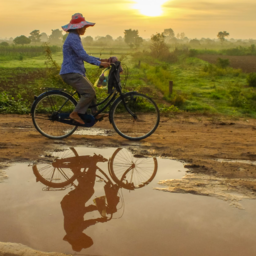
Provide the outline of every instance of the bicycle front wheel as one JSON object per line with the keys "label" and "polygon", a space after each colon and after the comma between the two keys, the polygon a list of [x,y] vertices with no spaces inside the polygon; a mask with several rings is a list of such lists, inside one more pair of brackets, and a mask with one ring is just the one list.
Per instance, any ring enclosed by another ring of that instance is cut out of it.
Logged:
{"label": "bicycle front wheel", "polygon": [[126,105],[126,109],[121,97],[116,101],[111,110],[110,117],[111,122],[114,128],[118,134],[127,139],[132,140],[140,140],[145,138],[151,135],[157,128],[160,120],[160,116],[158,108],[154,101],[147,96],[136,92],[132,92],[124,95],[124,100]]}
{"label": "bicycle front wheel", "polygon": [[53,153],[53,157],[56,157],[56,159],[49,163],[48,161],[44,162],[40,162],[36,164],[32,167],[34,175],[36,176],[36,180],[49,187],[56,188],[63,188],[71,184],[76,179],[80,172],[80,168],[74,168],[67,167],[73,165],[69,163],[73,160],[75,162],[76,157],[79,158],[77,152],[72,148],[69,149],[62,152]]}
{"label": "bicycle front wheel", "polygon": [[77,126],[74,126],[60,122],[59,123],[58,118],[59,114],[68,116],[74,109],[76,105],[76,101],[69,94],[59,91],[54,92],[48,92],[43,94],[37,98],[32,107],[31,114],[32,112],[32,118],[35,128],[43,135],[49,138],[54,139],[61,139],[70,136],[77,128]]}

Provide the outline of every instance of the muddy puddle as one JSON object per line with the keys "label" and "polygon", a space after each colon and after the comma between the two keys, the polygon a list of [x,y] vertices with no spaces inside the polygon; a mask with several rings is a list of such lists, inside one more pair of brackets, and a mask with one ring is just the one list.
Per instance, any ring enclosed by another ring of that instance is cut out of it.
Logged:
{"label": "muddy puddle", "polygon": [[256,161],[247,160],[243,160],[235,159],[236,160],[232,159],[217,159],[218,162],[225,163],[239,163],[251,165],[256,165]]}
{"label": "muddy puddle", "polygon": [[[7,242],[22,243],[36,250],[61,252],[76,255],[107,255],[111,256],[142,255],[190,255],[202,256],[217,255],[255,255],[256,251],[254,236],[256,229],[255,219],[256,209],[254,200],[243,199],[244,211],[230,206],[228,202],[212,197],[201,196],[184,193],[171,193],[160,191],[154,188],[168,189],[166,181],[174,180],[179,181],[187,174],[183,164],[178,161],[135,154],[123,148],[112,148],[102,149],[77,147],[75,148],[63,149],[39,159],[35,164],[16,164],[5,170],[5,177],[0,184],[0,232],[0,241]],[[162,181],[163,186],[157,184]]]}
{"label": "muddy puddle", "polygon": [[74,132],[75,135],[84,135],[97,136],[95,135],[100,136],[110,136],[114,134],[116,132],[113,130],[108,129],[94,128],[81,128]]}

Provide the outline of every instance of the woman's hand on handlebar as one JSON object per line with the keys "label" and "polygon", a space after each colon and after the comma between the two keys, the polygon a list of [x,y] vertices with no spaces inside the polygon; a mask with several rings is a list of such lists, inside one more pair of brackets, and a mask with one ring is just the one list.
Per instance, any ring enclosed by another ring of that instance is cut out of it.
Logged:
{"label": "woman's hand on handlebar", "polygon": [[111,65],[110,64],[109,62],[103,62],[103,60],[101,60],[100,68],[101,67],[107,68]]}
{"label": "woman's hand on handlebar", "polygon": [[108,59],[100,59],[101,62],[110,62],[110,58]]}

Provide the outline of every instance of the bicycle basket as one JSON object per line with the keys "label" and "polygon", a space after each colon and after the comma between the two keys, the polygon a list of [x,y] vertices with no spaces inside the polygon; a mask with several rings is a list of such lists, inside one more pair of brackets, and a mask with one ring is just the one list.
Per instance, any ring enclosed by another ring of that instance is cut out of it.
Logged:
{"label": "bicycle basket", "polygon": [[105,68],[102,72],[101,74],[94,84],[94,87],[103,88],[109,88],[107,87],[108,83],[108,78],[110,70],[110,68]]}

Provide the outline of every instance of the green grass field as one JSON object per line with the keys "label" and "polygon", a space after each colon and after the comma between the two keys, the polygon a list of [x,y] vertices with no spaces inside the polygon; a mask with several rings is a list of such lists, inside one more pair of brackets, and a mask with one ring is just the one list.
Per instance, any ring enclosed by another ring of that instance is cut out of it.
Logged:
{"label": "green grass field", "polygon": [[[177,62],[172,64],[168,64],[160,61],[155,61],[149,58],[141,59],[141,65],[140,69],[136,68],[138,72],[138,76],[149,85],[154,86],[163,93],[165,101],[172,103],[180,109],[185,111],[202,113],[207,114],[217,114],[240,117],[245,116],[256,117],[256,88],[247,86],[247,75],[240,70],[229,67],[223,68],[213,65],[194,57],[187,57],[181,56]],[[174,86],[172,95],[169,95],[169,81],[173,81]]]}
{"label": "green grass field", "polygon": [[[95,57],[106,58],[110,56],[117,56],[128,68],[128,79],[126,80],[124,74],[122,77],[123,86],[126,91],[135,90],[145,93],[152,97],[158,104],[163,112],[174,111],[186,111],[207,114],[214,114],[238,117],[247,116],[256,118],[256,89],[247,85],[246,75],[240,70],[236,70],[229,67],[225,68],[221,68],[196,58],[182,55],[177,55],[177,61],[170,63],[160,61],[148,55],[148,53],[142,54],[135,54],[127,47],[117,49],[98,47],[87,47],[87,52]],[[69,87],[63,84],[58,76],[58,70],[53,71],[46,68],[46,58],[43,54],[33,57],[25,57],[21,61],[14,55],[7,60],[1,60],[1,52],[0,55],[0,112],[9,112],[14,113],[17,107],[17,113],[23,113],[28,112],[33,99],[33,94],[40,94],[44,87]],[[88,73],[88,77],[94,82],[101,71],[95,66],[89,64],[85,64]],[[62,62],[62,52],[56,52],[51,55],[56,62],[60,66]],[[105,97],[107,91],[97,89],[98,96],[100,99]],[[169,81],[173,81],[174,86],[172,95],[169,95]]]}
{"label": "green grass field", "polygon": [[[23,46],[25,47],[18,46],[20,47],[14,47],[8,46],[10,47],[0,47],[0,68],[20,68],[18,67],[27,68],[45,68],[45,63],[46,59],[44,55],[44,47],[39,47],[38,51],[34,51],[36,47]],[[108,58],[111,56],[115,56],[118,58],[122,58],[126,57],[126,58],[130,56],[131,50],[129,47],[121,47],[117,49],[110,47],[97,47],[87,46],[86,49],[87,53],[93,56],[101,58]],[[53,46],[52,56],[57,63],[61,65],[63,58],[62,52],[60,47],[57,48]],[[93,67],[89,64],[85,63],[85,67]]]}

